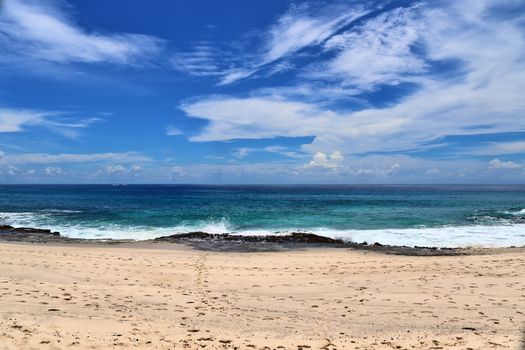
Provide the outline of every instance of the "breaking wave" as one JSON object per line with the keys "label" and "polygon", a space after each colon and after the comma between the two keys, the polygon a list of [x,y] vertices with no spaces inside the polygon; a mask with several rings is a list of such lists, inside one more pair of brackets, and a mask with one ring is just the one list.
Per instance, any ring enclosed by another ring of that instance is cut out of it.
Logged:
{"label": "breaking wave", "polygon": [[222,234],[226,233],[251,236],[282,235],[287,235],[293,232],[305,232],[346,241],[388,244],[393,245],[449,247],[480,246],[494,247],[517,246],[525,245],[525,209],[495,213],[477,213],[470,218],[472,225],[410,228],[375,229],[351,229],[345,230],[320,227],[309,228],[293,227],[275,229],[261,228],[238,229],[226,219],[216,220],[199,220],[169,227],[154,227],[142,225],[125,225],[103,222],[87,222],[73,224],[68,221],[67,216],[81,213],[77,211],[71,211],[51,209],[34,212],[0,212],[0,223],[19,227],[23,226],[28,227],[46,228],[56,231],[67,237],[89,239],[121,239],[146,240],[168,235],[186,233],[199,231],[214,234]]}

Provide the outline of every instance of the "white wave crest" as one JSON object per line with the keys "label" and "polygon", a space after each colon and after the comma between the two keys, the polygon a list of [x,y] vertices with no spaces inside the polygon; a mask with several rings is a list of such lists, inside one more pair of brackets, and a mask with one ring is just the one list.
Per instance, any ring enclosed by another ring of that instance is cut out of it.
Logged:
{"label": "white wave crest", "polygon": [[34,226],[40,224],[44,221],[49,218],[50,214],[45,213],[25,212],[0,212],[0,223],[7,225],[16,226]]}
{"label": "white wave crest", "polygon": [[510,213],[513,215],[519,216],[521,215],[525,215],[525,209],[521,209],[521,210]]}
{"label": "white wave crest", "polygon": [[45,213],[49,213],[64,214],[81,213],[83,212],[79,210],[75,210],[57,209],[44,209],[37,212]]}
{"label": "white wave crest", "polygon": [[525,224],[487,226],[483,225],[461,226],[451,226],[427,228],[393,229],[353,230],[314,229],[310,232],[320,235],[347,241],[372,243],[376,242],[389,245],[422,246],[445,247],[465,247],[469,246],[492,247],[525,246]]}

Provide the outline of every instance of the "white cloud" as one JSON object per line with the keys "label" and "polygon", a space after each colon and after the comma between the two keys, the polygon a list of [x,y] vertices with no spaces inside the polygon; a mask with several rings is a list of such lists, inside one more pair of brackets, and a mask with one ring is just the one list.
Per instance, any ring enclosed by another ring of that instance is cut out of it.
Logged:
{"label": "white cloud", "polygon": [[57,154],[35,153],[4,154],[0,159],[0,164],[46,164],[69,163],[107,162],[133,163],[134,162],[148,162],[152,160],[150,158],[140,154],[131,152],[127,152],[125,153],[104,153],[82,154],[67,153]]}
{"label": "white cloud", "polygon": [[[379,112],[377,117],[371,114],[365,118],[356,118],[352,113],[342,114],[322,108],[314,104],[292,101],[286,101],[267,98],[247,98],[243,99],[214,97],[214,98],[182,105],[182,109],[190,116],[207,119],[211,122],[203,129],[199,135],[194,136],[189,140],[196,141],[221,141],[245,138],[271,138],[279,136],[295,137],[314,136],[321,137],[325,140],[331,140],[335,143],[354,138],[356,139],[367,137],[369,143],[379,136],[388,134],[399,130],[408,121],[402,117],[385,119]],[[353,151],[360,152],[367,148],[364,142],[353,147]]]}
{"label": "white cloud", "polygon": [[232,68],[234,69],[229,69],[224,72],[224,76],[221,79],[218,85],[227,85],[235,82],[242,79],[247,78],[253,75],[259,69],[257,68],[252,68],[248,69],[242,68]]}
{"label": "white cloud", "polygon": [[170,174],[170,179],[175,180],[185,176],[186,174],[186,173],[185,169],[179,166],[174,166],[170,168],[169,169],[168,173]]}
{"label": "white cloud", "polygon": [[441,174],[441,170],[437,168],[432,168],[428,170],[425,173],[425,175],[430,176],[435,175],[439,175]]}
{"label": "white cloud", "polygon": [[246,157],[252,150],[249,148],[240,148],[235,151],[237,152],[234,152],[234,156],[239,159],[242,159]]}
{"label": "white cloud", "polygon": [[492,169],[518,169],[522,167],[522,165],[520,164],[515,163],[511,161],[502,161],[496,158],[489,162],[489,167]]}
{"label": "white cloud", "polygon": [[63,174],[63,172],[61,168],[59,167],[46,167],[45,170],[45,174],[51,176],[56,175]]}
{"label": "white cloud", "polygon": [[12,109],[0,108],[0,133],[5,132],[15,132],[22,131],[23,126],[30,125],[40,124],[44,121],[46,116],[51,114],[48,112],[39,112],[28,110]]}
{"label": "white cloud", "polygon": [[495,155],[514,154],[525,153],[525,141],[514,141],[512,142],[492,142],[487,145],[479,147],[467,152],[468,154],[479,155]]}
{"label": "white cloud", "polygon": [[190,137],[191,141],[222,141],[240,138],[256,138],[273,137],[285,133],[290,134],[282,136],[292,136],[288,130],[290,124],[302,119],[298,115],[305,107],[300,103],[292,103],[255,98],[247,99],[225,98],[213,98],[184,104],[180,107],[191,117],[208,119],[211,123],[202,130],[200,135]]}
{"label": "white cloud", "polygon": [[128,172],[128,169],[123,166],[119,164],[117,165],[110,165],[105,168],[106,173],[111,174],[123,174]]}
{"label": "white cloud", "polygon": [[19,132],[24,131],[24,128],[30,126],[38,126],[46,128],[65,137],[71,138],[75,138],[79,136],[78,129],[86,128],[97,122],[103,120],[99,118],[72,119],[58,118],[58,116],[64,115],[64,112],[50,111],[40,111],[24,109],[0,108],[0,133],[15,132]]}
{"label": "white cloud", "polygon": [[118,177],[123,179],[127,177],[131,179],[141,175],[143,168],[139,165],[134,164],[129,166],[125,166],[121,164],[109,164],[104,167],[97,170],[92,176],[96,178],[104,178]]}
{"label": "white cloud", "polygon": [[[309,163],[300,168],[301,170],[328,169],[337,174],[341,177],[366,178],[382,177],[383,178],[389,177],[395,174],[402,166],[398,163],[392,163],[391,159],[377,161],[371,162],[366,160],[366,158],[353,158],[350,162],[344,163],[344,158],[340,151],[337,150],[331,153],[316,152]],[[355,162],[355,164],[351,166],[351,162]]]}
{"label": "white cloud", "polygon": [[288,148],[280,146],[269,146],[264,148],[266,152],[279,154],[290,158],[302,158],[305,156],[295,151],[290,151]]}
{"label": "white cloud", "polygon": [[221,141],[244,138],[271,138],[277,136],[309,136],[314,135],[323,130],[332,117],[338,117],[334,113],[318,110],[315,105],[299,102],[277,100],[265,98],[248,98],[244,99],[223,97],[216,97],[208,100],[204,100],[182,105],[181,107],[189,116],[207,119],[211,122],[202,130],[201,134],[189,139],[193,141]]}
{"label": "white cloud", "polygon": [[23,58],[63,63],[75,62],[96,63],[111,63],[131,65],[139,65],[151,55],[159,52],[162,43],[160,39],[145,35],[121,33],[109,35],[96,32],[88,32],[75,24],[64,10],[51,1],[46,3],[28,0],[3,0],[0,15],[0,47],[4,52],[13,55],[13,60]]}
{"label": "white cloud", "polygon": [[313,155],[312,159],[309,163],[304,166],[307,168],[321,167],[324,168],[336,168],[340,167],[342,162],[344,158],[340,151],[337,150],[332,153],[328,154],[321,152],[317,152]]}
{"label": "white cloud", "polygon": [[364,177],[388,177],[394,174],[401,167],[399,163],[395,163],[385,167],[365,168],[349,169],[347,173],[353,176]]}
{"label": "white cloud", "polygon": [[7,173],[12,176],[13,176],[17,173],[18,169],[17,167],[10,164],[7,167]]}

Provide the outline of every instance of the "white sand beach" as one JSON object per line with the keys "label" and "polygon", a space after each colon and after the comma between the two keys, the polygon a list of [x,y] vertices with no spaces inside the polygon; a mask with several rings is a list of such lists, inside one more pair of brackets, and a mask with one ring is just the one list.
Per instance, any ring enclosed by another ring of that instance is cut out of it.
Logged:
{"label": "white sand beach", "polygon": [[231,253],[200,251],[176,244],[156,244],[109,247],[61,245],[48,245],[0,244],[0,349],[106,349],[110,348],[181,349],[511,349],[520,349],[525,319],[525,255],[522,250],[491,255],[439,257],[396,256],[342,249],[321,249],[268,253]]}

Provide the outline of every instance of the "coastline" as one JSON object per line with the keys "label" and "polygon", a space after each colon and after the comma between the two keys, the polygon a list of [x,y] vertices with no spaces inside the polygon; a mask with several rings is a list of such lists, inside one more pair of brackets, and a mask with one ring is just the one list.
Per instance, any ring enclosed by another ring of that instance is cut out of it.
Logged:
{"label": "coastline", "polygon": [[7,225],[0,225],[0,243],[23,243],[53,245],[100,246],[147,247],[155,248],[160,246],[167,247],[171,244],[185,245],[197,250],[220,252],[271,252],[301,250],[312,248],[336,248],[360,251],[375,252],[390,255],[423,256],[443,256],[480,255],[510,253],[525,253],[525,246],[493,247],[476,247],[472,246],[447,248],[439,247],[387,245],[376,242],[371,244],[364,242],[349,242],[304,232],[295,232],[288,235],[247,236],[232,234],[215,234],[204,232],[194,232],[169,235],[147,240],[117,239],[85,239],[62,236],[59,232],[46,229],[22,227],[14,227]]}

